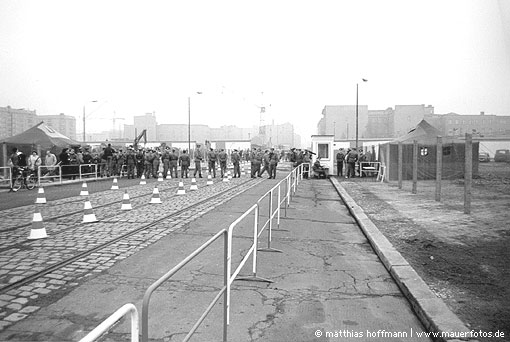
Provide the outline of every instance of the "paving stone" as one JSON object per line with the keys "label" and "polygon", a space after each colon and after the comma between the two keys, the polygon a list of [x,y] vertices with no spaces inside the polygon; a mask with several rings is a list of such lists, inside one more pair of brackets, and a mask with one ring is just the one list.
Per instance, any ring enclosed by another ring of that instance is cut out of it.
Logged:
{"label": "paving stone", "polygon": [[32,293],[34,292],[30,292],[26,291],[19,294],[19,295],[24,297],[28,297],[34,294]]}
{"label": "paving stone", "polygon": [[51,291],[45,288],[35,288],[33,292],[41,294],[47,294],[51,292]]}
{"label": "paving stone", "polygon": [[13,283],[18,281],[24,279],[24,276],[15,276],[9,279],[9,283]]}
{"label": "paving stone", "polygon": [[13,322],[17,322],[27,317],[29,315],[17,313],[14,313],[4,318],[5,321]]}
{"label": "paving stone", "polygon": [[57,279],[61,279],[65,277],[64,276],[59,274],[52,273],[47,275],[45,275],[49,278]]}
{"label": "paving stone", "polygon": [[40,309],[40,307],[36,306],[26,306],[26,307],[20,310],[19,313],[23,313],[26,314],[34,312]]}
{"label": "paving stone", "polygon": [[32,283],[33,286],[37,288],[42,288],[46,286],[46,283],[40,282],[39,282]]}
{"label": "paving stone", "polygon": [[19,310],[24,306],[18,303],[12,303],[8,305],[7,304],[6,308],[14,310]]}
{"label": "paving stone", "polygon": [[30,286],[21,286],[23,287],[19,287],[18,289],[24,291],[32,291],[34,288]]}
{"label": "paving stone", "polygon": [[15,297],[10,295],[8,295],[2,294],[4,295],[0,295],[0,300],[3,301],[10,301],[14,299],[15,299]]}
{"label": "paving stone", "polygon": [[3,307],[4,307],[10,303],[5,301],[0,300],[0,308]]}
{"label": "paving stone", "polygon": [[52,290],[56,290],[61,288],[61,286],[51,285],[50,284],[47,288],[47,289]]}
{"label": "paving stone", "polygon": [[49,284],[58,285],[63,285],[67,282],[62,280],[57,280],[53,279],[49,281]]}
{"label": "paving stone", "polygon": [[17,298],[13,300],[12,299],[12,303],[16,303],[23,304],[23,305],[27,303],[28,301],[28,299],[24,298]]}

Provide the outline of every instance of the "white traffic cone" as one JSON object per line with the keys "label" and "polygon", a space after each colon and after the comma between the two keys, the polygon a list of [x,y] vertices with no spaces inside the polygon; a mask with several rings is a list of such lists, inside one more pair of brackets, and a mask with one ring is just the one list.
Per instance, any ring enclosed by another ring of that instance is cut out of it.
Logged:
{"label": "white traffic cone", "polygon": [[197,187],[196,179],[194,178],[192,178],[191,183],[190,189],[191,191],[198,190],[198,185]]}
{"label": "white traffic cone", "polygon": [[242,176],[246,175],[244,165],[243,165],[241,169],[241,175],[244,175]]}
{"label": "white traffic cone", "polygon": [[117,178],[114,178],[113,181],[112,185],[111,190],[118,190],[119,188]]}
{"label": "white traffic cone", "polygon": [[42,216],[40,213],[39,209],[36,205],[35,213],[34,211],[31,230],[28,239],[37,239],[46,238],[47,236],[43,221]]}
{"label": "white traffic cone", "polygon": [[39,187],[38,192],[38,194],[35,203],[38,204],[45,204],[47,203],[43,187]]}
{"label": "white traffic cone", "polygon": [[185,195],[185,191],[184,186],[182,181],[180,181],[179,184],[178,188],[177,195]]}
{"label": "white traffic cone", "polygon": [[231,180],[232,178],[231,172],[229,171],[227,171],[227,176],[228,180]]}
{"label": "white traffic cone", "polygon": [[93,209],[88,197],[87,198],[84,204],[84,210],[83,223],[89,223],[98,222],[98,221],[93,211]]}
{"label": "white traffic cone", "polygon": [[207,181],[206,185],[213,185],[213,181],[211,176],[209,173],[207,177]]}
{"label": "white traffic cone", "polygon": [[171,173],[170,170],[168,170],[166,179],[168,180],[172,179]]}
{"label": "white traffic cone", "polygon": [[80,196],[89,196],[88,188],[86,182],[83,182],[81,191],[80,192]]}
{"label": "white traffic cone", "polygon": [[121,208],[121,210],[132,210],[132,207],[130,201],[129,195],[127,191],[126,189],[124,193]]}
{"label": "white traffic cone", "polygon": [[159,195],[159,191],[157,187],[158,186],[155,186],[153,192],[150,202],[150,204],[160,204],[162,203]]}
{"label": "white traffic cone", "polygon": [[141,175],[140,185],[144,185],[147,184],[146,181],[144,174]]}
{"label": "white traffic cone", "polygon": [[163,180],[163,176],[161,172],[158,174],[158,178],[157,181],[159,182],[163,182],[164,178]]}
{"label": "white traffic cone", "polygon": [[229,182],[229,177],[228,179],[227,173],[225,173],[223,178],[223,182]]}

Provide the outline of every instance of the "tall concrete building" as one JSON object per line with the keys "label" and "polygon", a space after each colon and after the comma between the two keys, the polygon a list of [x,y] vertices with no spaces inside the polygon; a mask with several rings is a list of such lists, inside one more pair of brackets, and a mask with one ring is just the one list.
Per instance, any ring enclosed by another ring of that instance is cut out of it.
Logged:
{"label": "tall concrete building", "polygon": [[[319,122],[317,128],[318,135],[334,135],[336,139],[355,139],[356,135],[356,105],[326,105],[322,112],[322,117]],[[358,105],[358,138],[366,137],[368,120],[368,105]]]}
{"label": "tall concrete building", "polygon": [[58,115],[43,115],[37,116],[37,122],[44,121],[44,123],[58,131],[60,133],[72,139],[76,140],[76,118],[73,116],[66,115],[62,113]]}
{"label": "tall concrete building", "polygon": [[475,136],[492,137],[497,137],[510,136],[510,116],[505,116],[489,115],[481,111],[479,115],[460,115],[455,113],[427,115],[425,118],[429,123],[441,131],[444,136],[462,136],[467,133],[471,133]]}
{"label": "tall concrete building", "polygon": [[28,129],[34,126],[41,121],[37,118],[35,110],[31,111],[26,109],[15,109],[9,106],[5,107],[0,107],[0,138],[5,138],[13,136],[19,134]]}
{"label": "tall concrete building", "polygon": [[[146,113],[145,115],[139,116],[134,116],[134,129],[136,132],[136,134],[140,134],[145,128],[147,130],[146,135],[148,140],[155,141],[153,140],[158,140],[157,129],[157,124],[156,117],[155,113]],[[134,140],[134,133],[133,138]]]}
{"label": "tall concrete building", "polygon": [[[427,115],[434,114],[434,107],[422,105],[396,105],[394,109],[390,107],[384,110],[368,110],[368,106],[361,104],[358,108],[358,138],[394,138],[405,134],[414,127]],[[319,121],[317,131],[319,135],[334,135],[335,139],[341,139],[354,140],[356,136],[356,106],[325,106],[322,112],[323,117]]]}
{"label": "tall concrete building", "polygon": [[406,134],[412,129],[423,119],[428,115],[434,114],[434,107],[429,105],[427,106],[423,105],[395,105],[393,122],[394,126],[394,137],[398,137]]}

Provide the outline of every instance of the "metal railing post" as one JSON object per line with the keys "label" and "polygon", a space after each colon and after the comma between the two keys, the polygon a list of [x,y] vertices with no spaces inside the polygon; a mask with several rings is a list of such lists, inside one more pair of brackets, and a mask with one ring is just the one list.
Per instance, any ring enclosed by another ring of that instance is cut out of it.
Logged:
{"label": "metal railing post", "polygon": [[83,164],[80,164],[79,167],[79,178],[81,182],[82,179],[82,168]]}
{"label": "metal railing post", "polygon": [[224,287],[226,287],[223,296],[223,342],[227,342],[228,330],[228,312],[229,308],[228,303],[228,297],[230,290],[229,291],[230,286],[229,281],[229,268],[228,255],[229,249],[228,245],[229,241],[228,232],[225,232],[224,235]]}

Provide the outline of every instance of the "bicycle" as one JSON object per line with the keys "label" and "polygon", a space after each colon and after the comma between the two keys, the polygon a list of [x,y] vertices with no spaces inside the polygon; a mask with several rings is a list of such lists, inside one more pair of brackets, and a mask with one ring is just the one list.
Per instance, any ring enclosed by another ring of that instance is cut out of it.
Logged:
{"label": "bicycle", "polygon": [[23,168],[18,168],[18,173],[13,183],[12,187],[13,191],[17,191],[19,190],[24,186],[29,190],[31,190],[35,188],[37,184],[37,176],[31,172],[29,172],[27,176],[26,173],[30,170]]}

